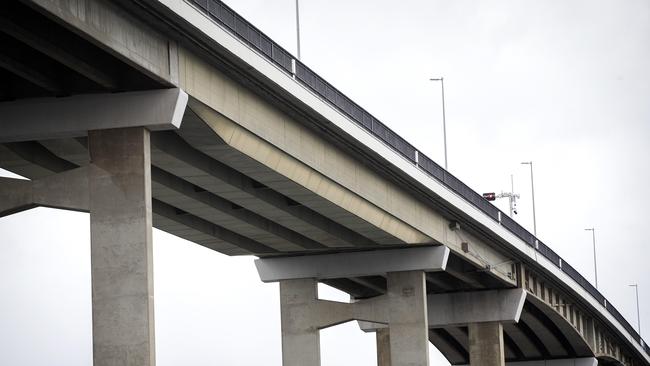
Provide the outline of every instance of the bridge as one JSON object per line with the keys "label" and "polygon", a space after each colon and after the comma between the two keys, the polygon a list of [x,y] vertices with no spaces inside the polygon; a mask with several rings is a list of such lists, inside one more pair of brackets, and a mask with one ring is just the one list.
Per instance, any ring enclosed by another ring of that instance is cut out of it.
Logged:
{"label": "bridge", "polygon": [[[261,281],[280,282],[283,365],[319,366],[319,330],[356,319],[362,331],[377,333],[378,365],[427,365],[429,341],[454,365],[650,365],[650,347],[601,293],[549,247],[382,123],[224,4],[214,0],[28,0],[0,4],[0,81],[0,167],[30,179],[0,178],[0,216],[42,206],[90,213],[94,365],[155,365],[151,229],[155,227],[226,255],[254,255]],[[350,303],[318,300],[317,282],[325,283],[350,294]]]}

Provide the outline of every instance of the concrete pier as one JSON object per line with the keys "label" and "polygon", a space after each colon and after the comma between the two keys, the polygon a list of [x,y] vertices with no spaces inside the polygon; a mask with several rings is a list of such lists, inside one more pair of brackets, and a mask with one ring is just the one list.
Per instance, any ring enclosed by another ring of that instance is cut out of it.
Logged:
{"label": "concrete pier", "polygon": [[314,321],[312,326],[305,327],[301,324],[311,320],[308,310],[317,298],[317,282],[312,279],[299,279],[295,280],[280,281],[281,315],[282,343],[282,354],[283,366],[320,366],[320,344],[319,329]]}
{"label": "concrete pier", "polygon": [[95,131],[89,131],[89,147],[92,164],[89,176],[91,243],[93,342],[93,357],[95,366],[155,366],[154,334],[152,252],[152,227],[149,131],[141,127],[131,128]]}
{"label": "concrete pier", "polygon": [[425,273],[421,271],[407,271],[403,272],[388,272],[387,279],[389,310],[390,348],[391,366],[428,366],[428,330]]}
{"label": "concrete pier", "polygon": [[377,366],[391,366],[390,337],[390,332],[388,328],[384,328],[376,330],[376,337],[377,359]]}
{"label": "concrete pier", "polygon": [[497,322],[486,322],[484,323],[470,323],[468,327],[469,333],[469,342],[470,366],[505,366],[505,359],[503,335],[503,328],[501,323]]}

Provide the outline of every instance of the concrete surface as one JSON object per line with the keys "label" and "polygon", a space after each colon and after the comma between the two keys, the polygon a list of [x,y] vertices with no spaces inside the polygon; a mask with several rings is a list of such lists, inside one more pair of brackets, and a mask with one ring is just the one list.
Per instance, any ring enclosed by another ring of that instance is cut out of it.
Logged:
{"label": "concrete surface", "polygon": [[149,132],[143,128],[124,129],[95,131],[89,132],[89,143],[92,162],[89,181],[90,191],[91,259],[93,339],[93,352],[94,366],[155,366],[154,342],[152,229]]}
{"label": "concrete surface", "polygon": [[390,272],[420,270],[427,272],[444,270],[449,256],[449,249],[443,246],[429,247],[390,249],[343,253],[271,258],[262,258],[254,261],[262,282],[272,282],[291,279],[310,278],[320,279],[383,275]]}
{"label": "concrete surface", "polygon": [[470,366],[505,366],[505,357],[503,335],[503,326],[498,322],[488,322],[486,323],[473,323],[468,325],[469,335]]}
{"label": "concrete surface", "polygon": [[175,129],[180,126],[188,98],[187,94],[178,88],[120,93],[78,95],[67,97],[25,99],[11,102],[0,103],[0,113],[3,117],[3,127],[0,131],[0,142],[8,142],[86,136],[88,130],[97,130],[143,126],[151,130]]}
{"label": "concrete surface", "polygon": [[387,278],[390,321],[389,319],[390,339],[390,348],[391,366],[428,366],[429,357],[428,352],[428,335],[425,275],[423,271],[411,271],[407,272],[389,272]]}

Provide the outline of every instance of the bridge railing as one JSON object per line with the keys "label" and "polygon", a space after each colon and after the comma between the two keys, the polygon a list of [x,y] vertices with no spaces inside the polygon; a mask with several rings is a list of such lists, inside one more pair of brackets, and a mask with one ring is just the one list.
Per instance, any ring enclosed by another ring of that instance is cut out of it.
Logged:
{"label": "bridge railing", "polygon": [[328,102],[359,125],[430,176],[472,204],[526,243],[564,272],[597,300],[639,343],[649,356],[650,348],[631,325],[599,291],[576,270],[540,240],[461,181],[425,155],[371,114],[357,104],[301,62],[221,1],[215,0],[185,0],[193,4],[217,23],[258,52],[320,97]]}

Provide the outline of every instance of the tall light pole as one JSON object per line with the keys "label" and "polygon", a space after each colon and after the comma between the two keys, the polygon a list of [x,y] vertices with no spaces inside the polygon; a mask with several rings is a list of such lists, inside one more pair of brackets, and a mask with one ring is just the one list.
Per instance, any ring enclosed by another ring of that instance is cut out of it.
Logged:
{"label": "tall light pole", "polygon": [[448,170],[447,155],[447,148],[446,127],[445,104],[444,80],[444,79],[445,78],[441,77],[439,78],[431,78],[430,81],[439,81],[441,82],[442,100],[442,106],[443,128],[443,133],[444,153],[444,164],[445,170]]}
{"label": "tall light pole", "polygon": [[533,164],[532,160],[527,162],[522,162],[521,164],[530,166],[530,175],[531,183],[532,199],[533,219],[533,223],[534,235],[537,236],[536,231],[536,219],[535,198],[534,185],[533,168]]}
{"label": "tall light pole", "polygon": [[296,0],[296,6],[295,4],[296,14],[296,26],[297,46],[297,57],[299,61],[301,58],[300,36],[300,26],[299,5],[299,0]]}
{"label": "tall light pole", "polygon": [[598,287],[597,266],[596,253],[595,231],[595,228],[586,228],[585,231],[591,231],[592,233],[593,252],[594,266],[595,280],[595,284],[596,290]]}
{"label": "tall light pole", "polygon": [[638,332],[640,336],[641,334],[641,324],[640,320],[639,301],[638,288],[638,284],[630,284],[629,286],[635,288],[636,296],[637,317],[638,328]]}

